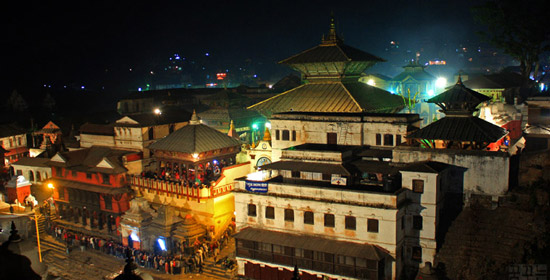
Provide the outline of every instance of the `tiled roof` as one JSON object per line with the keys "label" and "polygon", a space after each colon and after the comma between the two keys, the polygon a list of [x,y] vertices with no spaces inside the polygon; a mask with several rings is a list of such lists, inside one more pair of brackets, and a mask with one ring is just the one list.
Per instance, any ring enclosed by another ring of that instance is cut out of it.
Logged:
{"label": "tiled roof", "polygon": [[28,166],[41,167],[49,167],[49,165],[47,165],[47,163],[50,159],[49,158],[29,157],[25,157],[21,158],[16,162],[11,165],[15,165]]}
{"label": "tiled roof", "polygon": [[416,139],[442,140],[459,141],[473,141],[479,143],[492,143],[507,135],[507,131],[505,129],[474,116],[455,117],[447,116],[425,127],[410,134],[407,138]]}
{"label": "tiled roof", "polygon": [[265,115],[270,115],[271,113],[295,111],[304,112],[360,112],[364,111],[371,112],[395,112],[404,107],[404,105],[401,97],[380,89],[356,81],[352,82],[346,82],[335,81],[331,82],[324,82],[308,83],[265,100],[247,108],[262,112]]}
{"label": "tiled roof", "polygon": [[101,124],[85,123],[79,129],[81,134],[94,134],[103,135],[114,136],[115,132],[114,131],[114,124]]}
{"label": "tiled roof", "polygon": [[[116,174],[126,172],[127,170],[122,162],[122,155],[137,153],[133,151],[113,149],[109,147],[97,146],[93,146],[89,148],[67,152],[59,153],[62,157],[66,159],[65,163],[50,161],[47,163],[52,166],[63,166],[69,168],[67,169],[82,171],[90,171]],[[97,166],[103,159],[107,159],[110,164],[114,165],[112,169],[108,168],[98,167]]]}
{"label": "tiled roof", "polygon": [[434,76],[424,71],[404,71],[392,79],[394,81],[402,81],[409,76],[418,81],[426,81],[426,80],[430,81],[435,80]]}
{"label": "tiled roof", "polygon": [[347,242],[348,241],[339,241],[327,238],[304,234],[300,235],[248,227],[243,229],[234,236],[236,240],[244,240],[260,242],[309,250],[334,254],[368,259],[371,260],[379,260],[383,259],[383,252],[377,247],[371,244]]}
{"label": "tiled roof", "polygon": [[203,124],[189,124],[175,131],[169,135],[157,141],[149,146],[149,149],[179,152],[191,154],[194,153],[198,153],[220,149],[229,147],[240,146],[241,143],[237,140],[228,136],[225,134],[220,132],[215,129]]}

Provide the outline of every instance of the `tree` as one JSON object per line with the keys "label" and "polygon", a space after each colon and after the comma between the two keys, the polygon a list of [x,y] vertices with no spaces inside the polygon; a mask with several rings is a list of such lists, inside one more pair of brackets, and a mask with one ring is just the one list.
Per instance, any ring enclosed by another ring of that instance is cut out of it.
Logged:
{"label": "tree", "polygon": [[540,58],[541,54],[546,51],[550,51],[550,30],[547,25],[546,20],[547,16],[546,11],[546,0],[528,0],[524,1],[510,0],[492,0],[473,8],[472,12],[476,20],[487,27],[487,32],[479,32],[482,36],[496,47],[520,62],[521,73],[524,79],[524,83],[527,84],[529,79],[530,73],[534,70],[534,77],[538,77]]}
{"label": "tree", "polygon": [[401,92],[400,94],[403,100],[405,106],[408,110],[409,113],[413,113],[412,112],[418,102],[417,98],[419,93],[418,91],[415,93],[413,97],[411,97],[411,94],[410,89],[407,89],[407,95],[406,97],[404,92]]}

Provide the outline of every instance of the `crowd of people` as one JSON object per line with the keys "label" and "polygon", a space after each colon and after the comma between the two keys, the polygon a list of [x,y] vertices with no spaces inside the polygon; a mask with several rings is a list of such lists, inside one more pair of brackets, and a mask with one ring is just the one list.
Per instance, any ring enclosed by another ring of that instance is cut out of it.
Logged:
{"label": "crowd of people", "polygon": [[215,264],[221,251],[228,244],[231,228],[224,232],[219,240],[202,240],[196,239],[194,243],[188,248],[191,250],[183,250],[175,249],[176,253],[168,254],[164,251],[160,252],[150,252],[129,247],[111,239],[107,239],[88,235],[67,229],[59,225],[53,224],[49,227],[50,234],[66,244],[66,251],[68,255],[72,247],[80,247],[80,250],[95,250],[115,256],[122,259],[126,259],[128,250],[135,264],[143,268],[153,269],[168,274],[202,273],[205,259],[213,257]]}

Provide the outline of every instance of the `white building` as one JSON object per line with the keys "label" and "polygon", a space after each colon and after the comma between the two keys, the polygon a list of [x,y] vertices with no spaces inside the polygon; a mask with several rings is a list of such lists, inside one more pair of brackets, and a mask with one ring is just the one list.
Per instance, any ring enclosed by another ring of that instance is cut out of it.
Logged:
{"label": "white building", "polygon": [[296,264],[302,273],[302,280],[322,276],[338,279],[377,279],[381,277],[396,279],[402,274],[405,266],[418,267],[420,263],[433,262],[437,244],[435,239],[447,181],[447,165],[434,162],[421,162],[397,165],[391,163],[392,148],[403,142],[407,134],[419,127],[418,115],[375,114],[357,113],[314,113],[291,112],[272,115],[271,124],[274,162],[261,166],[261,171],[236,180],[235,193],[236,224],[239,232],[236,236],[239,274],[256,279],[286,278]]}

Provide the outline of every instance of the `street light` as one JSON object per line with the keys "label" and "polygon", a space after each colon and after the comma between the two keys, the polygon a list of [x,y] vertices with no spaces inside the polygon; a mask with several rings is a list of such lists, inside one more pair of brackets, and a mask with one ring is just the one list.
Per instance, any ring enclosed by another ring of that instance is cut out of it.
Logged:
{"label": "street light", "polygon": [[162,112],[159,108],[155,108],[154,111],[155,114],[157,115],[161,115],[162,113]]}
{"label": "street light", "polygon": [[435,82],[435,86],[439,88],[443,88],[445,87],[447,83],[447,79],[443,77],[439,77]]}

